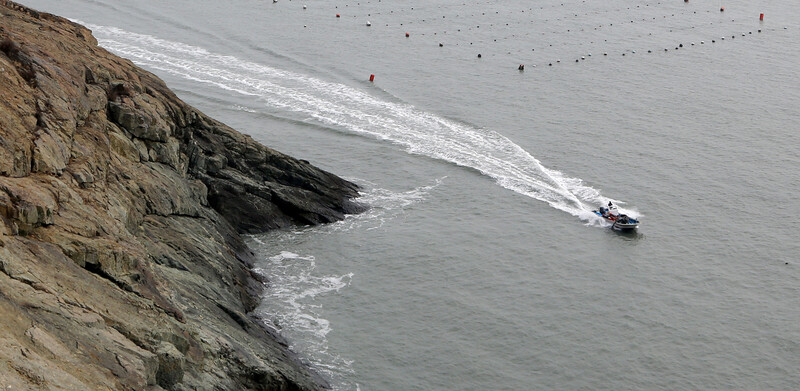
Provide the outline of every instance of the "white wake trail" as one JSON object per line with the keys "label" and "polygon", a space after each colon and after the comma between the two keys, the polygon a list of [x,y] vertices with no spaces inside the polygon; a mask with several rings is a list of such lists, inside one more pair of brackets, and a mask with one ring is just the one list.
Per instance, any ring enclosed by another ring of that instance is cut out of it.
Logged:
{"label": "white wake trail", "polygon": [[147,68],[161,71],[237,93],[251,96],[269,108],[300,114],[318,123],[341,131],[370,136],[402,146],[409,153],[418,154],[472,168],[495,180],[500,186],[547,203],[553,207],[589,221],[595,220],[587,204],[593,206],[605,201],[598,191],[583,184],[582,180],[565,176],[560,172],[543,167],[536,158],[501,134],[454,121],[420,110],[410,105],[385,101],[352,87],[247,61],[239,58],[212,53],[202,48],[126,31],[112,27],[87,24],[102,46]]}

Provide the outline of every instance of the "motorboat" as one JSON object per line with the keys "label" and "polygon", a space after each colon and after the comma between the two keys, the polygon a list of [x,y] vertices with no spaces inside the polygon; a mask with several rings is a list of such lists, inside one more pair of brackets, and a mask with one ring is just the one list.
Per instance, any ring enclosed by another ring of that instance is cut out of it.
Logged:
{"label": "motorboat", "polygon": [[612,228],[620,230],[632,230],[637,228],[640,223],[638,220],[624,214],[612,213],[613,210],[615,213],[617,208],[612,206],[612,211],[607,208],[601,207],[597,210],[592,211],[596,214],[612,224]]}

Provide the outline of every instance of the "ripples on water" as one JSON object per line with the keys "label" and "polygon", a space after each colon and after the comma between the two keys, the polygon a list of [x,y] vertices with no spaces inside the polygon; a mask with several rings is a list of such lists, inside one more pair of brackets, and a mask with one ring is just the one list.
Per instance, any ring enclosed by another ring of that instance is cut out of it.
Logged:
{"label": "ripples on water", "polygon": [[384,223],[395,218],[406,209],[424,200],[432,190],[442,182],[442,177],[432,185],[422,187],[405,192],[394,192],[386,189],[371,187],[361,195],[358,201],[371,206],[364,214],[348,216],[345,220],[329,225],[250,236],[250,245],[264,261],[254,270],[269,280],[263,303],[254,311],[254,315],[264,321],[266,325],[278,331],[290,341],[290,348],[305,357],[307,362],[330,379],[335,390],[359,390],[359,385],[352,379],[354,372],[352,361],[345,358],[329,347],[327,336],[331,329],[330,322],[324,318],[324,310],[316,298],[327,295],[336,294],[342,289],[347,289],[354,276],[353,272],[342,275],[320,275],[314,255],[301,255],[285,250],[275,254],[277,249],[291,248],[318,235],[334,235],[352,231],[380,229]]}
{"label": "ripples on water", "polygon": [[[257,269],[272,281],[257,314],[287,337],[294,348],[340,390],[703,389],[800,389],[800,320],[797,230],[798,138],[798,7],[787,1],[666,2],[590,1],[497,2],[330,2],[318,3],[239,1],[219,3],[130,1],[30,0],[31,5],[87,22],[102,45],[180,86],[201,110],[229,116],[257,136],[265,117],[278,138],[296,139],[322,161],[337,160],[337,174],[357,176],[370,211],[335,224],[252,236],[250,243],[263,260]],[[600,225],[588,211],[611,196],[629,201],[628,213],[646,213],[640,233],[621,235],[585,225]],[[325,155],[336,144],[345,144],[343,156]],[[374,84],[365,82],[370,73],[378,75]]]}

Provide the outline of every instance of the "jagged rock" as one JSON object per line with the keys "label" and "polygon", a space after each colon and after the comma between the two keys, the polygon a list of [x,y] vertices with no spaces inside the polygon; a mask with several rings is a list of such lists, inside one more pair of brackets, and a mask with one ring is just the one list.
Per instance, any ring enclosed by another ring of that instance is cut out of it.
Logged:
{"label": "jagged rock", "polygon": [[57,207],[57,202],[44,184],[27,178],[14,179],[10,178],[6,181],[0,181],[0,215],[12,222],[17,229],[24,235],[30,233],[34,228],[54,224],[54,211]]}
{"label": "jagged rock", "polygon": [[[135,143],[130,139],[119,133],[113,131],[108,133],[110,146],[112,152],[120,156],[133,162],[138,163],[141,159],[141,154]],[[145,149],[146,151],[146,146],[142,143]]]}
{"label": "jagged rock", "polygon": [[181,352],[173,345],[166,342],[162,342],[157,350],[158,360],[158,369],[156,373],[156,380],[158,385],[166,389],[170,389],[182,380],[184,373],[185,358]]}
{"label": "jagged rock", "polygon": [[162,142],[166,142],[170,135],[169,128],[162,121],[150,115],[150,113],[144,110],[137,110],[136,108],[113,102],[109,102],[109,117],[112,121],[128,131],[135,137],[145,140]]}
{"label": "jagged rock", "polygon": [[66,167],[68,159],[68,148],[62,143],[60,139],[56,138],[49,132],[44,132],[35,142],[32,170],[37,172],[54,175],[60,175]]}
{"label": "jagged rock", "polygon": [[253,257],[237,233],[334,221],[363,208],[350,199],[358,195],[356,185],[259,144],[180,101],[157,77],[98,47],[89,30],[65,19],[36,11],[7,0],[0,0],[0,69],[0,203],[0,362],[10,370],[0,370],[0,384],[16,389],[119,390],[171,389],[264,390],[322,390],[326,382],[299,362],[278,337],[246,314],[257,305],[263,283],[252,278]]}
{"label": "jagged rock", "polygon": [[167,165],[180,172],[184,171],[183,168],[184,167],[179,156],[179,151],[180,145],[177,139],[173,138],[169,138],[165,143],[152,143],[149,152],[150,160]]}

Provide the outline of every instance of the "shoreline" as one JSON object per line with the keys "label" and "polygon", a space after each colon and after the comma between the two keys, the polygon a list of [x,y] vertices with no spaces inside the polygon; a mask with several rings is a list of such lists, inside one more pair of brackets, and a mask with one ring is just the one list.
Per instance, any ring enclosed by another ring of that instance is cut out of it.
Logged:
{"label": "shoreline", "polygon": [[290,226],[333,222],[364,209],[352,200],[359,194],[357,185],[261,145],[181,101],[158,77],[100,48],[88,29],[58,16],[40,12],[8,0],[0,2],[0,90],[7,99],[0,107],[0,304],[7,319],[0,324],[0,360],[9,368],[0,374],[0,383],[21,388],[106,389],[273,389],[322,390],[330,386],[288,349],[285,339],[249,314],[261,299],[264,279],[253,272],[254,256],[240,235]]}

